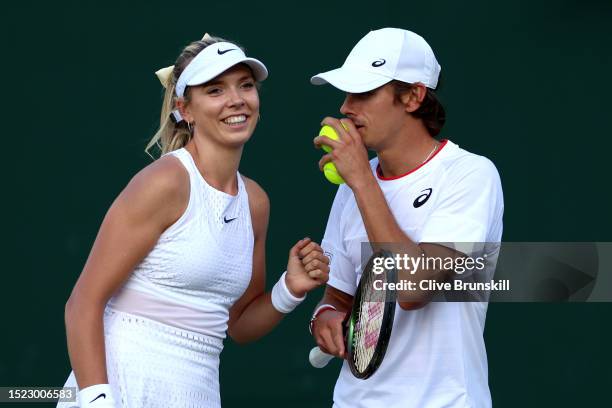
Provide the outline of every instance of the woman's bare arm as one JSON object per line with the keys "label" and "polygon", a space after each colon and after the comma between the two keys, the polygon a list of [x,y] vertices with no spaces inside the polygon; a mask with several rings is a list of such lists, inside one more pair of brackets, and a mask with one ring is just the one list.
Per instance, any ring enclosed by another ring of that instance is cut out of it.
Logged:
{"label": "woman's bare arm", "polygon": [[[252,277],[249,285],[242,297],[236,302],[230,310],[230,315],[228,325],[228,333],[233,340],[239,343],[244,343],[258,339],[272,330],[285,315],[275,309],[271,301],[271,293],[265,293],[266,268],[265,261],[265,246],[269,217],[270,205],[269,200],[264,190],[252,180],[244,178],[248,194],[254,234],[254,245]],[[297,279],[302,281],[294,286],[303,288],[307,291],[327,281],[328,267],[329,262],[319,245],[304,238],[293,247],[294,256],[290,256],[289,263],[298,268],[304,268],[304,272]],[[303,265],[301,261],[306,256],[308,260],[307,265]],[[294,293],[295,296],[301,297],[305,293]],[[315,277],[320,282],[313,282]]]}
{"label": "woman's bare arm", "polygon": [[150,252],[165,229],[177,220],[186,208],[189,197],[189,177],[186,171],[176,158],[168,156],[153,163],[138,173],[116,199],[105,216],[87,261],[66,305],[65,318],[68,347],[72,367],[81,389],[96,384],[107,383],[103,323],[103,312],[108,300],[130,275],[134,267]]}

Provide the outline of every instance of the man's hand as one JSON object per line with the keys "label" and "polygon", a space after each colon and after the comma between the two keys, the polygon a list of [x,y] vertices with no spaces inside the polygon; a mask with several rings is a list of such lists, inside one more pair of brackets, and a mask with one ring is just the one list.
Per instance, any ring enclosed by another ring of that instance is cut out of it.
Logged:
{"label": "man's hand", "polygon": [[342,323],[343,323],[346,313],[333,310],[326,310],[319,314],[313,323],[313,335],[317,344],[322,351],[340,358],[345,358],[345,352],[346,354]]}
{"label": "man's hand", "polygon": [[340,120],[331,117],[327,117],[322,121],[322,125],[328,125],[333,127],[338,134],[339,140],[335,141],[324,136],[317,136],[314,140],[315,147],[319,148],[323,144],[330,146],[333,150],[329,153],[324,155],[319,162],[319,166],[322,172],[324,164],[333,161],[339,173],[351,189],[358,187],[371,182],[376,182],[371,170],[368,157],[367,150],[355,125],[350,119],[344,118]]}

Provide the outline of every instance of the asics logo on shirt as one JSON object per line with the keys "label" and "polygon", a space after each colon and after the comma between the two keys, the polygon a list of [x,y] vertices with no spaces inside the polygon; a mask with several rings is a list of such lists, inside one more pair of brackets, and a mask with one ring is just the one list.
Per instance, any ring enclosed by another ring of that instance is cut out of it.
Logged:
{"label": "asics logo on shirt", "polygon": [[224,217],[224,222],[227,223],[228,223],[238,218],[238,217],[233,218],[229,219],[225,216]]}
{"label": "asics logo on shirt", "polygon": [[428,200],[431,195],[432,191],[432,188],[428,188],[422,191],[422,193],[425,193],[420,195],[414,200],[413,204],[414,208],[418,208],[425,204]]}
{"label": "asics logo on shirt", "polygon": [[375,61],[371,64],[373,67],[379,67],[385,64],[386,62],[386,60],[384,59],[380,59]]}

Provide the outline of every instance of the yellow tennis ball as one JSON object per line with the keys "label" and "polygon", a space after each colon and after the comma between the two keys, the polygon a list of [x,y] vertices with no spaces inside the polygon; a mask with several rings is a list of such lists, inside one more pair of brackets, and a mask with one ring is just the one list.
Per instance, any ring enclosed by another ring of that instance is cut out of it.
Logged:
{"label": "yellow tennis ball", "polygon": [[334,184],[340,185],[345,183],[344,179],[342,178],[338,172],[336,167],[333,162],[329,162],[325,164],[323,168],[324,174],[328,181],[329,181]]}
{"label": "yellow tennis ball", "polygon": [[[319,136],[324,136],[329,138],[333,140],[339,140],[339,136],[333,127],[332,127],[328,125],[324,125],[321,129],[319,133]],[[332,149],[329,145],[322,144],[321,146],[323,150],[327,153],[331,153]]]}
{"label": "yellow tennis ball", "polygon": [[[338,134],[332,126],[327,125],[323,125],[319,133],[319,136],[325,136],[333,140],[339,140],[339,136]],[[321,145],[322,148],[326,153],[330,153],[333,149],[329,146],[324,144]],[[348,130],[347,126],[345,124],[341,122],[343,127],[347,130]]]}

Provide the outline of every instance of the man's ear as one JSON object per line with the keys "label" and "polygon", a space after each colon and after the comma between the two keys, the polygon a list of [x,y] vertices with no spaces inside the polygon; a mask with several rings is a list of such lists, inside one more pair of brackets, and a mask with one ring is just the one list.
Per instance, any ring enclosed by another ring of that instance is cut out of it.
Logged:
{"label": "man's ear", "polygon": [[424,84],[418,82],[413,84],[410,90],[402,95],[400,98],[405,107],[406,112],[411,113],[417,110],[421,105],[426,95],[427,90]]}
{"label": "man's ear", "polygon": [[183,97],[177,99],[176,104],[181,116],[186,122],[191,123],[193,122],[193,115],[191,114],[191,110]]}

